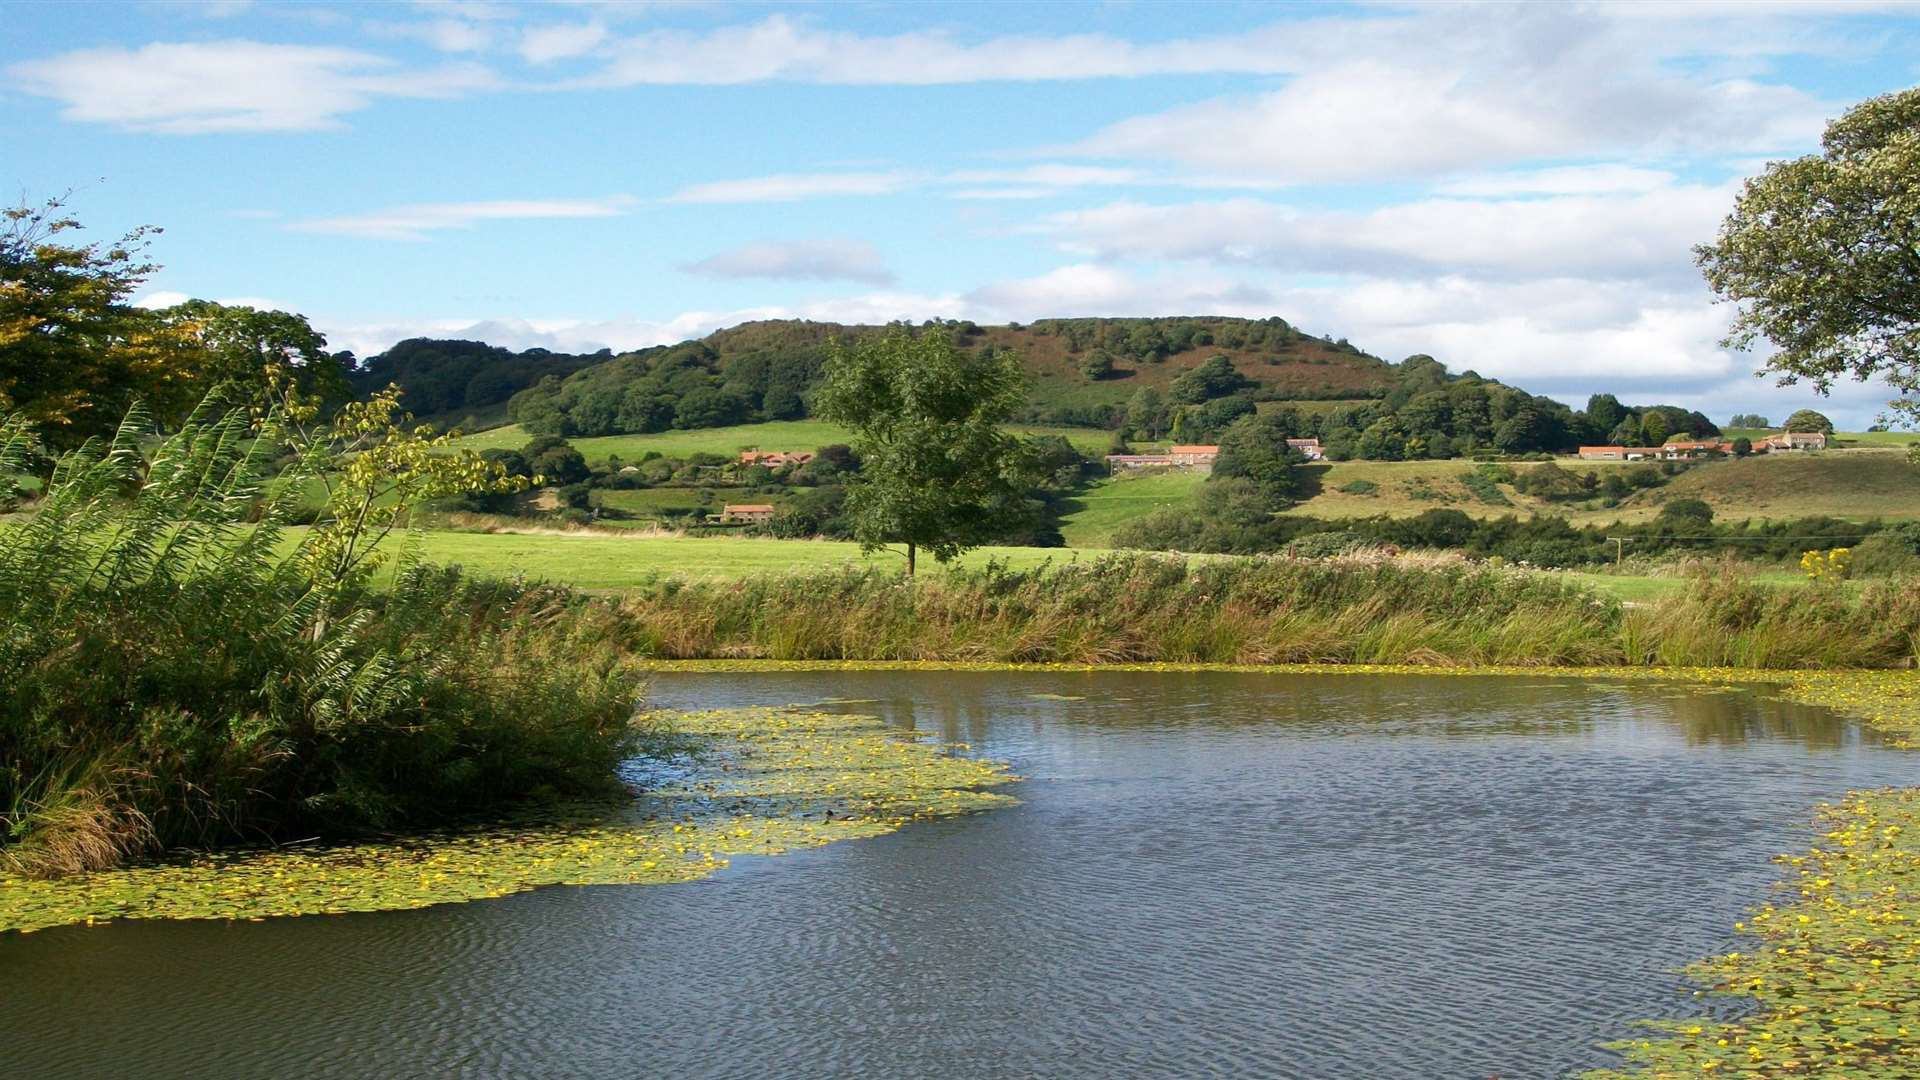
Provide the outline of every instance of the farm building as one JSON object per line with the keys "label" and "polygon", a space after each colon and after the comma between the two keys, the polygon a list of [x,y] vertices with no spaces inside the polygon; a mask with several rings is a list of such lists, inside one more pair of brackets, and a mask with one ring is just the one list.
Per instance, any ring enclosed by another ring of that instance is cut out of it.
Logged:
{"label": "farm building", "polygon": [[1823,432],[1785,432],[1768,436],[1763,440],[1754,444],[1756,449],[1777,450],[1801,450],[1824,449],[1828,446],[1828,436]]}
{"label": "farm building", "polygon": [[739,463],[744,466],[761,465],[770,468],[778,468],[790,465],[803,465],[814,459],[815,453],[808,451],[771,451],[745,450],[740,452]]}
{"label": "farm building", "polygon": [[775,509],[772,504],[725,504],[720,514],[711,518],[721,524],[760,524],[771,520]]}
{"label": "farm building", "polygon": [[1657,450],[1652,448],[1613,446],[1580,446],[1577,455],[1584,460],[1602,460],[1631,461],[1644,460],[1657,454]]}
{"label": "farm building", "polygon": [[1660,456],[1667,460],[1684,460],[1717,454],[1730,456],[1733,452],[1733,444],[1729,441],[1672,441],[1660,448]]}
{"label": "farm building", "polygon": [[1300,453],[1309,461],[1319,461],[1324,459],[1324,451],[1318,438],[1288,438],[1287,443],[1290,448]]}
{"label": "farm building", "polygon": [[1205,471],[1210,471],[1219,451],[1219,445],[1174,445],[1169,448],[1169,456],[1174,467],[1187,468]]}

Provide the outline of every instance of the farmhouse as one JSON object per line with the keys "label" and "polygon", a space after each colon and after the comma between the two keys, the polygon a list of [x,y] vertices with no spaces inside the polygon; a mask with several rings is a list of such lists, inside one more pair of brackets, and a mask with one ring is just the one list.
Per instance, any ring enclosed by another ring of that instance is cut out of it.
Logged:
{"label": "farmhouse", "polygon": [[1828,436],[1823,432],[1784,432],[1769,436],[1755,445],[1756,449],[1764,447],[1767,451],[1778,450],[1801,450],[1824,449],[1828,446]]}
{"label": "farmhouse", "polygon": [[1169,448],[1169,456],[1174,467],[1210,471],[1219,451],[1219,445],[1174,445]]}
{"label": "farmhouse", "polygon": [[1105,459],[1112,471],[1170,467],[1173,463],[1171,456],[1166,454],[1109,454]]}
{"label": "farmhouse", "polygon": [[1288,438],[1287,443],[1290,448],[1300,453],[1309,461],[1317,461],[1324,460],[1324,451],[1318,438]]}
{"label": "farmhouse", "polygon": [[1717,454],[1728,455],[1733,454],[1733,444],[1729,441],[1672,441],[1660,448],[1660,457],[1669,460],[1685,460]]}
{"label": "farmhouse", "polygon": [[1629,461],[1644,460],[1657,453],[1656,449],[1618,446],[1580,446],[1577,455],[1584,460],[1606,460]]}
{"label": "farmhouse", "polygon": [[743,450],[739,456],[739,464],[743,466],[761,465],[770,468],[778,468],[790,465],[803,465],[813,460],[816,455],[808,451],[776,451],[766,452],[755,450]]}
{"label": "farmhouse", "polygon": [[720,514],[712,519],[722,524],[760,524],[771,520],[775,507],[770,504],[725,504]]}

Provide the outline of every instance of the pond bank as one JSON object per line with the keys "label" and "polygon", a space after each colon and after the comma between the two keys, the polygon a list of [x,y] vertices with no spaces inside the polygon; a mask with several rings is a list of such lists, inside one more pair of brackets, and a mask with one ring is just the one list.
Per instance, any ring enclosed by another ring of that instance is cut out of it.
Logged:
{"label": "pond bank", "polygon": [[1014,779],[1001,764],[958,757],[936,743],[903,738],[872,718],[780,708],[678,714],[666,719],[695,752],[662,764],[631,806],[586,808],[508,825],[386,843],[220,852],[53,879],[0,875],[0,933],[130,918],[240,919],[404,909],[502,896],[542,886],[677,882],[706,877],[738,855],[765,855],[893,831],[909,821],[953,815],[1008,804],[1012,797],[992,790]]}

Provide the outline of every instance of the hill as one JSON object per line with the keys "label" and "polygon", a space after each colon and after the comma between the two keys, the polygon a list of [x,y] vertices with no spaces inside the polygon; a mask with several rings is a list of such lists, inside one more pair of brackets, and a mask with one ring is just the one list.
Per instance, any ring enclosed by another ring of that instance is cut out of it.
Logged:
{"label": "hill", "polygon": [[[1395,383],[1395,367],[1342,342],[1304,334],[1280,319],[1179,318],[1045,320],[1028,325],[982,326],[968,322],[951,324],[959,345],[972,350],[1013,351],[1032,378],[1028,422],[1111,427],[1143,387],[1163,396],[1172,393],[1175,381],[1216,356],[1227,357],[1254,397],[1264,400],[1374,399],[1384,396]],[[882,327],[799,321],[760,321],[721,330],[702,339],[623,354],[566,375],[545,377],[513,398],[511,417],[531,431],[575,436],[630,434],[802,418],[832,343],[880,332]]]}

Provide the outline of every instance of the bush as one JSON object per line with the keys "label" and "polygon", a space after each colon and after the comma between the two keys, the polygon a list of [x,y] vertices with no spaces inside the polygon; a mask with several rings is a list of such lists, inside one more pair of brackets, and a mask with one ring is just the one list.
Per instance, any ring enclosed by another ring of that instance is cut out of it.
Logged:
{"label": "bush", "polygon": [[1371,495],[1377,492],[1379,486],[1370,480],[1357,479],[1340,486],[1338,490],[1343,493],[1353,495]]}
{"label": "bush", "polygon": [[[270,498],[262,486],[261,461],[291,434],[272,417],[252,427],[245,411],[203,411],[144,461],[138,449],[143,420],[131,415],[112,444],[65,457],[35,514],[0,531],[0,742],[0,865],[39,874],[90,869],[159,849],[405,828],[494,811],[519,798],[585,795],[616,788],[614,766],[632,750],[636,674],[623,659],[612,626],[563,592],[483,583],[403,564],[390,593],[370,590],[371,551],[412,500],[482,481],[478,457],[423,457],[415,473],[402,463],[417,443],[372,410],[354,415],[358,459],[381,464],[365,494],[374,511],[342,515],[343,499],[295,544],[281,528],[305,478],[342,462],[328,447],[312,444]],[[0,418],[0,471],[27,441],[24,424]]]}

